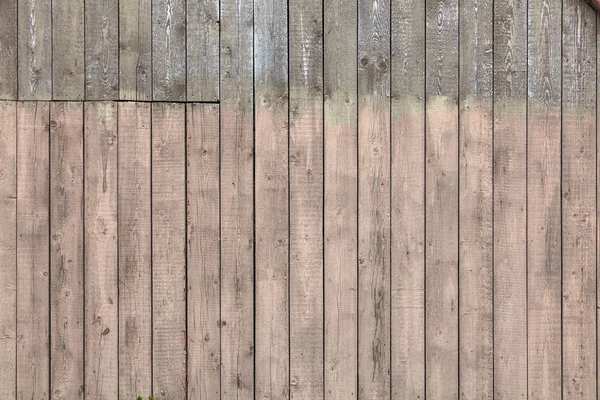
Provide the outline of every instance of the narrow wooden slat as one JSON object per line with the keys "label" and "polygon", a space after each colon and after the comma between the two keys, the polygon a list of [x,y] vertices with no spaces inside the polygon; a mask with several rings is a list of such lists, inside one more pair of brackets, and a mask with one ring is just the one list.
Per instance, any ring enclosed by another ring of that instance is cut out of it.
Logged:
{"label": "narrow wooden slat", "polygon": [[425,220],[424,171],[425,133],[424,116],[425,66],[424,62],[425,50],[425,17],[424,0],[399,1],[392,0],[392,12],[391,113],[392,145],[391,186],[391,303],[391,393],[393,399],[425,399],[425,359],[424,326],[425,318],[424,301],[425,265],[424,246]]}
{"label": "narrow wooden slat", "polygon": [[122,102],[118,106],[118,188],[118,213],[119,317],[119,399],[134,399],[138,396],[148,397],[152,394],[152,280],[151,203],[151,106],[147,103]]}
{"label": "narrow wooden slat", "polygon": [[84,399],[84,278],[83,191],[84,187],[83,172],[83,104],[79,102],[53,102],[50,107],[50,202],[51,206],[50,235],[51,286],[50,290],[51,332],[51,375],[50,388],[52,399]]}
{"label": "narrow wooden slat", "polygon": [[101,1],[88,1],[85,6],[85,100],[119,100],[119,56],[118,52],[119,20],[119,0],[105,0]]}
{"label": "narrow wooden slat", "polygon": [[18,97],[22,100],[52,100],[52,5],[51,0],[18,0]]}
{"label": "narrow wooden slat", "polygon": [[169,103],[153,103],[152,108],[152,284],[153,324],[153,390],[156,398],[178,400],[186,398],[186,276],[185,229],[186,225],[185,188],[185,105]]}
{"label": "narrow wooden slat", "polygon": [[0,316],[0,392],[8,399],[16,399],[16,339],[17,317],[16,298],[17,238],[17,172],[16,168],[17,146],[17,123],[16,102],[0,102],[0,152],[0,213],[2,217],[0,221],[0,308],[2,312]]}
{"label": "narrow wooden slat", "polygon": [[217,105],[197,104],[188,104],[186,113],[187,141],[187,271],[187,325],[187,350],[188,364],[187,369],[188,399],[203,399],[220,398],[220,323],[220,216],[219,163],[219,111]]}
{"label": "narrow wooden slat", "polygon": [[527,3],[508,0],[495,0],[494,5],[494,193],[494,382],[494,396],[498,398],[527,398],[527,308],[526,291],[527,287],[526,252],[526,115],[527,79]]}
{"label": "narrow wooden slat", "polygon": [[85,378],[86,398],[109,398],[118,399],[118,258],[117,231],[117,172],[117,102],[90,102],[85,105],[84,113],[85,139],[85,212],[84,216],[85,226]]}
{"label": "narrow wooden slat", "polygon": [[152,77],[153,101],[186,101],[186,15],[185,0],[153,0],[152,5]]}
{"label": "narrow wooden slat", "polygon": [[2,13],[0,13],[0,51],[3,55],[0,59],[0,99],[7,100],[16,100],[18,95],[18,87],[17,83],[18,75],[18,65],[17,61],[18,45],[18,34],[17,27],[18,23],[17,10],[17,6],[18,0],[8,0],[2,2]]}
{"label": "narrow wooden slat", "polygon": [[187,56],[186,60],[187,76],[187,101],[219,101],[219,0],[187,0],[187,21],[186,25],[187,33]]}
{"label": "narrow wooden slat", "polygon": [[563,3],[563,19],[562,34],[563,48],[562,71],[563,80],[562,107],[562,254],[563,261],[562,272],[562,364],[563,400],[597,398],[596,331],[596,244],[596,181],[594,177],[596,169],[596,18],[595,11],[584,3],[568,0]]}
{"label": "narrow wooden slat", "polygon": [[528,19],[529,41],[528,106],[527,125],[528,132],[527,195],[527,238],[528,300],[527,304],[528,322],[528,374],[529,400],[561,400],[561,189],[561,34],[561,14],[562,2],[557,0],[530,0]]}
{"label": "narrow wooden slat", "polygon": [[459,394],[458,382],[459,350],[458,333],[458,280],[459,166],[458,151],[459,147],[458,134],[458,51],[459,23],[458,0],[443,0],[439,2],[426,2],[426,176],[425,180],[426,190],[426,290],[426,398],[457,399]]}
{"label": "narrow wooden slat", "polygon": [[357,267],[358,257],[357,206],[358,153],[357,142],[357,12],[357,0],[325,0],[324,5],[324,202],[324,297],[325,398],[343,400],[357,397],[358,334],[357,329]]}
{"label": "narrow wooden slat", "polygon": [[85,58],[84,49],[85,31],[84,0],[52,0],[52,9],[52,86],[53,100],[85,100]]}
{"label": "narrow wooden slat", "polygon": [[151,0],[119,0],[119,37],[119,99],[124,100],[137,100],[141,101],[152,100],[152,19]]}
{"label": "narrow wooden slat", "polygon": [[288,290],[289,257],[288,126],[288,49],[287,45],[288,35],[287,0],[254,0],[254,37],[255,143],[256,147],[255,176],[256,221],[255,280],[255,397],[260,398],[287,398],[289,394],[289,307]]}

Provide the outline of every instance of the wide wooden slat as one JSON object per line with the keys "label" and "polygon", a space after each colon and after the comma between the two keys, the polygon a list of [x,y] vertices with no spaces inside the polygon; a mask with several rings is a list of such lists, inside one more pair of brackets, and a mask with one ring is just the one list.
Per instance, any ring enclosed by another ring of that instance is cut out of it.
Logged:
{"label": "wide wooden slat", "polygon": [[84,49],[85,31],[84,0],[52,0],[52,86],[53,100],[85,100],[85,58]]}
{"label": "wide wooden slat", "polygon": [[51,335],[51,372],[50,388],[52,399],[84,399],[84,259],[83,192],[84,188],[83,107],[82,102],[53,102],[50,107],[50,202],[51,206],[50,219],[50,242],[51,282],[50,295]]}
{"label": "wide wooden slat", "polygon": [[119,399],[133,399],[139,396],[147,397],[152,394],[152,299],[151,184],[151,106],[147,103],[122,102],[118,104],[118,222],[119,310]]}
{"label": "wide wooden slat", "polygon": [[85,212],[84,216],[85,226],[85,378],[86,398],[118,398],[118,301],[117,186],[118,171],[117,160],[118,155],[117,138],[117,102],[90,102],[85,105],[84,113],[85,139]]}
{"label": "wide wooden slat", "polygon": [[0,99],[5,100],[16,100],[18,95],[18,87],[17,83],[18,77],[18,55],[18,31],[17,27],[18,23],[17,10],[17,6],[18,0],[7,0],[2,2],[2,11],[0,14],[0,51],[3,55],[0,59]]}
{"label": "wide wooden slat", "polygon": [[197,104],[188,104],[186,113],[187,141],[187,262],[187,350],[188,364],[187,368],[188,398],[207,399],[220,398],[220,342],[220,236],[219,135],[219,111],[217,105]]}
{"label": "wide wooden slat", "polygon": [[186,254],[185,231],[186,227],[185,158],[185,105],[169,103],[153,103],[152,108],[152,263],[153,373],[153,390],[155,397],[167,400],[179,400],[186,398]]}
{"label": "wide wooden slat", "polygon": [[187,0],[187,55],[186,59],[187,77],[187,101],[219,101],[219,0]]}
{"label": "wide wooden slat", "polygon": [[563,45],[562,74],[563,78],[562,119],[562,238],[563,259],[562,274],[562,364],[563,400],[597,398],[596,332],[597,326],[595,305],[597,288],[596,281],[597,272],[596,257],[596,183],[594,179],[596,168],[596,44],[596,16],[594,10],[583,3],[572,0],[565,0],[563,4],[563,16],[562,37]]}
{"label": "wide wooden slat", "polygon": [[137,100],[141,101],[152,100],[152,17],[151,0],[119,0],[119,14],[118,18],[119,26],[119,99],[124,100]]}

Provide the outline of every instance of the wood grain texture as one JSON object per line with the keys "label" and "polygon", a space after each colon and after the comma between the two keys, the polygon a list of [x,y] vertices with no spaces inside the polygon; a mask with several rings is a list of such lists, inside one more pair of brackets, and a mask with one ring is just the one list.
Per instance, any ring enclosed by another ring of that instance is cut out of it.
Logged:
{"label": "wood grain texture", "polygon": [[[357,31],[358,16],[356,0],[325,0],[324,5],[324,202],[324,284],[325,356],[324,365],[326,398],[339,399],[357,398],[358,334],[357,300],[358,258],[358,206],[357,195],[358,173],[357,80]],[[348,60],[341,64],[338,60]]]}
{"label": "wood grain texture", "polygon": [[118,175],[117,112],[117,102],[87,102],[84,109],[85,143],[85,185],[84,189],[85,197],[85,243],[85,394],[85,398],[118,398],[119,373],[118,368],[119,353],[118,294],[118,255],[117,232],[118,221],[117,196]]}
{"label": "wood grain texture", "polygon": [[83,219],[84,183],[84,159],[83,102],[53,102],[50,106],[50,202],[50,239],[51,285],[50,289],[51,363],[50,390],[52,399],[84,399],[84,225]]}
{"label": "wood grain texture", "polygon": [[0,392],[8,399],[16,399],[16,354],[17,311],[16,293],[17,261],[17,172],[16,168],[17,146],[17,121],[16,102],[3,100],[0,104],[0,119],[2,123],[0,127],[0,214],[4,217],[0,218],[0,306],[3,311],[0,315]]}
{"label": "wood grain texture", "polygon": [[221,391],[223,398],[254,399],[254,196],[254,113],[253,68],[253,0],[221,0],[221,48],[220,53],[221,101],[220,120],[221,154],[220,169],[221,205],[221,320],[226,323],[221,325]]}
{"label": "wood grain texture", "polygon": [[85,100],[119,100],[119,0],[102,0],[100,1],[88,1],[85,5]]}
{"label": "wood grain texture", "polygon": [[2,53],[2,58],[0,58],[0,99],[5,100],[16,100],[18,97],[18,28],[17,6],[18,0],[7,0],[2,2],[2,12],[0,15],[0,53]]}
{"label": "wood grain texture", "polygon": [[187,51],[186,55],[187,81],[187,101],[219,101],[219,45],[220,13],[218,0],[188,0],[186,3],[187,7],[186,22]]}
{"label": "wood grain texture", "polygon": [[152,85],[153,90],[152,99],[156,101],[186,101],[186,15],[185,0],[153,0],[152,5]]}
{"label": "wood grain texture", "polygon": [[152,100],[152,17],[151,0],[119,0],[119,14],[118,18],[119,26],[119,100],[137,100],[141,101]]}
{"label": "wood grain texture", "polygon": [[52,0],[52,91],[54,100],[85,100],[85,56],[84,52],[85,42],[85,31],[84,0]]}
{"label": "wood grain texture", "polygon": [[562,275],[562,333],[563,399],[588,399],[597,397],[596,332],[597,326],[595,305],[597,288],[596,241],[596,183],[592,178],[596,170],[596,65],[596,16],[593,10],[583,3],[570,0],[563,2],[563,20],[562,33],[563,47],[562,74],[563,78],[562,119]]}
{"label": "wood grain texture", "polygon": [[52,100],[52,5],[51,0],[18,0],[18,97],[22,100]]}
{"label": "wood grain texture", "polygon": [[187,163],[187,281],[187,365],[188,398],[196,398],[207,399],[220,397],[221,341],[220,328],[221,324],[220,307],[220,227],[219,142],[219,106],[204,104],[188,104],[186,113]]}
{"label": "wood grain texture", "polygon": [[119,396],[122,399],[132,399],[138,396],[147,397],[152,395],[152,268],[151,193],[151,106],[147,103],[122,102],[118,104],[118,188],[128,188],[128,190],[118,190],[118,220],[119,312]]}
{"label": "wood grain texture", "polygon": [[152,288],[153,320],[153,392],[157,398],[177,400],[186,398],[186,245],[185,241],[186,237],[185,148],[185,105],[169,103],[153,103],[152,108]]}

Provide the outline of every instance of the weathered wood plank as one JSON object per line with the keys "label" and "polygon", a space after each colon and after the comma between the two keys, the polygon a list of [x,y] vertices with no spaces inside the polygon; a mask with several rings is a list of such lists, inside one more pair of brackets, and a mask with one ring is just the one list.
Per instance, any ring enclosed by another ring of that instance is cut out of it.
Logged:
{"label": "weathered wood plank", "polygon": [[494,6],[494,224],[494,396],[498,398],[527,398],[527,308],[526,291],[527,287],[526,258],[526,119],[527,81],[527,2],[508,0],[496,0]]}
{"label": "weathered wood plank", "polygon": [[0,392],[8,399],[16,399],[16,359],[17,355],[16,350],[17,311],[16,296],[17,252],[17,172],[16,168],[17,146],[17,120],[16,103],[11,101],[2,101],[0,105],[0,155],[0,213],[2,217],[0,221],[0,307],[2,311],[0,315]]}
{"label": "weathered wood plank", "polygon": [[563,399],[573,399],[589,399],[597,397],[596,332],[596,277],[597,273],[596,258],[596,182],[593,178],[596,171],[596,53],[596,16],[594,10],[581,2],[568,0],[563,2],[563,20],[562,33],[563,49],[562,70],[563,82],[562,89],[562,257],[563,261],[562,272],[562,342],[563,346],[562,359]]}
{"label": "weathered wood plank", "polygon": [[156,397],[167,400],[179,400],[186,398],[186,270],[185,231],[186,227],[185,184],[185,105],[169,103],[153,103],[152,108],[152,288],[153,320],[153,390]]}
{"label": "weathered wood plank", "polygon": [[527,127],[528,131],[527,198],[527,235],[528,301],[527,305],[528,325],[528,397],[532,400],[561,400],[561,197],[561,32],[561,14],[562,2],[558,0],[530,0],[528,23],[529,36],[528,45],[528,104]]}
{"label": "weathered wood plank", "polygon": [[203,399],[220,398],[220,345],[221,341],[220,332],[220,199],[219,168],[219,111],[217,105],[197,104],[188,104],[186,113],[187,163],[187,291],[187,350],[188,364],[187,369],[188,399]]}
{"label": "weathered wood plank", "polygon": [[151,192],[151,106],[147,103],[122,102],[118,106],[118,201],[119,311],[119,398],[124,399],[134,399],[138,396],[147,397],[152,394],[152,291]]}
{"label": "weathered wood plank", "polygon": [[219,101],[219,2],[219,0],[187,0],[187,21],[186,26],[187,32],[187,55],[186,59],[187,77],[187,101]]}
{"label": "weathered wood plank", "polygon": [[186,13],[185,0],[153,0],[152,5],[152,83],[154,101],[186,101]]}
{"label": "weathered wood plank", "polygon": [[53,81],[52,90],[53,94],[52,98],[56,100],[85,100],[85,60],[84,47],[85,31],[84,0],[52,0],[52,77]]}
{"label": "weathered wood plank", "polygon": [[[84,216],[85,226],[85,392],[86,398],[109,398],[118,399],[118,361],[119,357],[118,322],[118,302],[117,185],[118,174],[117,157],[117,102],[87,102],[84,109],[85,143],[85,189],[85,212]],[[131,190],[127,186],[122,190]]]}
{"label": "weathered wood plank", "polygon": [[260,398],[287,398],[289,394],[289,280],[289,233],[288,106],[288,29],[287,0],[255,0],[254,5],[255,137],[256,154],[255,171],[256,226],[255,275],[255,397]]}
{"label": "weathered wood plank", "polygon": [[327,398],[342,400],[357,397],[357,372],[358,359],[357,318],[358,234],[357,229],[358,217],[357,186],[358,180],[357,91],[357,39],[357,0],[325,0],[324,5],[324,207],[324,264],[325,362],[325,394]]}
{"label": "weathered wood plank", "polygon": [[6,0],[2,2],[2,13],[0,13],[0,52],[2,56],[0,59],[0,99],[7,100],[16,100],[18,97],[18,55],[18,29],[17,4],[18,0]]}
{"label": "weathered wood plank", "polygon": [[100,1],[88,1],[85,6],[85,100],[119,100],[119,51],[118,47],[119,25],[119,7],[118,0],[104,0]]}
{"label": "weathered wood plank", "polygon": [[458,114],[458,48],[459,24],[458,0],[443,0],[439,2],[426,2],[426,182],[426,251],[426,398],[458,399],[459,394],[458,379],[459,354],[458,333],[458,223],[459,201]]}
{"label": "weathered wood plank", "polygon": [[136,100],[143,101],[152,100],[152,19],[151,0],[119,0],[119,72],[119,99],[124,100]]}
{"label": "weathered wood plank", "polygon": [[425,67],[424,59],[425,55],[425,0],[398,1],[392,0],[391,44],[392,48],[391,75],[391,155],[391,269],[391,398],[406,399],[425,399],[425,345],[424,341],[425,301],[424,285],[425,281],[425,257],[424,253],[425,215],[424,179],[425,175],[425,121],[424,117]]}
{"label": "weathered wood plank", "polygon": [[52,5],[51,0],[18,0],[18,97],[22,100],[52,100]]}
{"label": "weathered wood plank", "polygon": [[84,262],[83,191],[84,187],[83,144],[83,104],[79,102],[52,102],[50,108],[50,197],[51,201],[50,222],[51,245],[50,250],[51,272],[50,282],[51,369],[50,391],[52,399],[84,399]]}

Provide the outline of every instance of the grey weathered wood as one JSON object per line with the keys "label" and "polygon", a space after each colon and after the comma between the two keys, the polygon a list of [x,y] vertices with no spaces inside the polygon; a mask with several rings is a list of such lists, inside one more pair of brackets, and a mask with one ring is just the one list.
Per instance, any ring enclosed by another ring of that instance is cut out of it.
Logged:
{"label": "grey weathered wood", "polygon": [[17,106],[17,291],[17,399],[49,399],[50,353],[49,285],[50,281],[49,238],[49,136],[50,117],[49,102],[19,102]]}
{"label": "grey weathered wood", "polygon": [[596,171],[596,64],[596,16],[594,11],[584,3],[572,0],[566,0],[563,4],[562,40],[563,44],[562,74],[563,78],[562,105],[562,264],[562,370],[564,399],[588,399],[597,397],[596,332],[597,324],[595,307],[597,286],[596,243],[597,216],[596,203],[596,182],[593,178]]}
{"label": "grey weathered wood", "polygon": [[294,399],[318,399],[324,397],[323,366],[323,335],[324,331],[323,308],[323,48],[322,29],[323,25],[321,0],[295,0],[289,2],[289,58],[290,134],[289,138],[290,216],[290,377],[290,397]]}
{"label": "grey weathered wood", "polygon": [[220,324],[220,221],[219,148],[219,110],[217,105],[199,104],[188,104],[186,113],[187,163],[187,290],[187,365],[188,398],[205,399],[220,398],[220,357],[221,349]]}
{"label": "grey weathered wood", "polygon": [[457,399],[459,395],[458,380],[459,353],[458,342],[458,297],[458,219],[459,203],[458,114],[458,51],[459,23],[458,1],[444,0],[438,2],[426,2],[426,179],[426,234],[426,322],[426,398]]}
{"label": "grey weathered wood", "polygon": [[489,0],[477,1],[476,6],[469,1],[461,1],[459,5],[460,15],[459,50],[460,54],[459,121],[459,228],[459,340],[460,344],[459,353],[459,392],[462,399],[493,399],[493,195],[492,181],[493,159],[493,2]]}
{"label": "grey weathered wood", "polygon": [[52,5],[51,0],[18,0],[18,97],[22,100],[52,100]]}
{"label": "grey weathered wood", "polygon": [[147,397],[152,395],[152,306],[151,178],[151,106],[147,103],[122,102],[118,104],[118,220],[119,312],[119,398],[124,399],[134,399],[138,396]]}
{"label": "grey weathered wood", "polygon": [[119,100],[119,51],[118,47],[119,29],[119,0],[97,0],[87,2],[85,6],[85,100]]}
{"label": "grey weathered wood", "polygon": [[2,311],[0,315],[0,392],[8,399],[16,399],[16,340],[17,316],[16,287],[17,263],[17,174],[16,166],[17,144],[17,131],[16,124],[17,120],[16,103],[12,101],[2,101],[0,105],[0,152],[0,213],[2,217],[0,221],[0,307]]}
{"label": "grey weathered wood", "polygon": [[527,286],[526,245],[526,114],[527,88],[527,3],[508,0],[495,0],[494,6],[494,190],[494,396],[498,398],[527,398],[527,311],[526,290]]}
{"label": "grey weathered wood", "polygon": [[56,100],[85,100],[85,60],[84,47],[85,31],[84,0],[52,0],[52,98]]}
{"label": "grey weathered wood", "polygon": [[185,158],[185,105],[169,103],[153,103],[152,108],[152,288],[153,320],[153,391],[157,398],[177,400],[186,398],[186,254],[185,231],[186,227]]}
{"label": "grey weathered wood", "polygon": [[119,36],[119,99],[124,100],[152,100],[152,19],[151,0],[119,0]]}
{"label": "grey weathered wood", "polygon": [[[119,349],[118,300],[117,187],[118,170],[117,165],[117,102],[87,102],[84,109],[85,143],[85,212],[84,216],[85,226],[85,351],[85,398],[118,398],[118,357]],[[127,186],[122,190],[130,190]]]}
{"label": "grey weathered wood", "polygon": [[18,36],[17,26],[18,22],[17,11],[17,4],[18,0],[7,0],[2,2],[2,11],[0,14],[0,52],[2,56],[0,59],[0,99],[7,100],[16,100],[18,97],[18,87],[17,83],[18,77],[18,59],[17,55],[18,51]]}
{"label": "grey weathered wood", "polygon": [[255,197],[256,201],[255,228],[256,241],[255,258],[255,397],[260,398],[287,398],[289,394],[289,283],[288,279],[289,257],[288,124],[288,29],[287,0],[254,0],[254,68],[255,124]]}
{"label": "grey weathered wood", "polygon": [[527,297],[528,333],[528,398],[534,400],[561,400],[562,375],[561,366],[561,124],[561,16],[562,0],[533,0],[529,2],[528,25],[529,34],[528,47],[528,103],[527,126],[528,131],[527,156],[527,243],[528,293]]}
{"label": "grey weathered wood", "polygon": [[219,0],[188,0],[186,3],[187,9],[186,19],[187,49],[186,65],[187,71],[187,101],[219,101],[219,95],[219,11]]}
{"label": "grey weathered wood", "polygon": [[152,5],[152,75],[153,101],[186,101],[186,15],[185,0],[153,0]]}
{"label": "grey weathered wood", "polygon": [[84,171],[83,160],[84,156],[83,141],[83,102],[53,102],[50,106],[50,217],[50,251],[51,273],[50,282],[51,370],[50,391],[52,399],[84,399],[84,242],[83,209]]}

